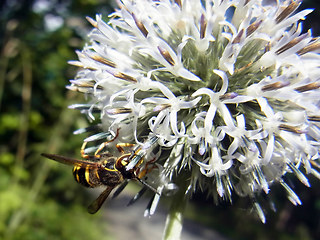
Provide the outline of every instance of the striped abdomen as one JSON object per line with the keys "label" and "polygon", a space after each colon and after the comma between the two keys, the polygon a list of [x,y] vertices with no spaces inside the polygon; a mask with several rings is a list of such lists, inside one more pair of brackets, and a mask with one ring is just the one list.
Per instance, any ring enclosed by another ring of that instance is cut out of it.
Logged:
{"label": "striped abdomen", "polygon": [[[73,174],[77,182],[86,187],[90,187],[92,188],[97,187],[102,185],[106,185],[111,187],[115,187],[123,181],[123,177],[121,173],[119,171],[109,164],[105,165],[102,164],[96,168],[94,168],[87,166],[75,166],[73,169]],[[111,168],[107,168],[107,166],[109,167]]]}

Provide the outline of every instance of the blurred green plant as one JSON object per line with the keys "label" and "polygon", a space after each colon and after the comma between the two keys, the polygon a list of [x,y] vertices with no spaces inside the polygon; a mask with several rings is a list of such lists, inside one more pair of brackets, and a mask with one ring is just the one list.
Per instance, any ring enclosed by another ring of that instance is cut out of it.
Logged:
{"label": "blurred green plant", "polygon": [[[75,58],[74,48],[81,48],[84,36],[82,32],[86,25],[82,11],[92,15],[103,2],[95,1],[35,1],[0,1],[0,42],[1,46],[0,77],[0,215],[0,239],[106,239],[106,230],[105,225],[98,216],[90,216],[84,207],[88,203],[83,200],[88,198],[87,193],[73,181],[70,168],[64,168],[39,156],[41,152],[54,152],[74,156],[79,156],[79,147],[83,138],[72,135],[72,131],[85,124],[85,119],[66,107],[75,99],[75,94],[68,93],[65,87],[67,80],[75,75],[74,69],[66,64],[68,60]],[[81,18],[71,14],[71,9],[80,14]],[[43,7],[40,3],[48,3]],[[50,28],[51,23],[56,28]]]}

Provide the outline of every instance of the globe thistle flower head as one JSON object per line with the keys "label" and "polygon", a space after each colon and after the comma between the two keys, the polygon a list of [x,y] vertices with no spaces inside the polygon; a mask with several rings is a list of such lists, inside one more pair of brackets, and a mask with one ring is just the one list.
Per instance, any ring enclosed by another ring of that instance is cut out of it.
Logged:
{"label": "globe thistle flower head", "polygon": [[119,9],[110,15],[107,24],[100,15],[88,19],[94,28],[89,35],[90,41],[78,55],[80,61],[69,62],[81,68],[68,89],[84,93],[89,99],[88,104],[76,104],[71,107],[79,109],[91,119],[99,118],[101,131],[85,140],[94,141],[104,138],[119,129],[120,133],[116,141],[133,143],[142,150],[127,168],[134,166],[142,157],[145,165],[152,161],[158,166],[147,174],[151,177],[147,181],[161,192],[176,185],[186,198],[198,190],[208,191],[218,202],[220,198],[231,201],[233,194],[254,199],[254,204],[263,222],[265,217],[256,199],[261,192],[268,193],[272,184],[279,183],[286,190],[289,200],[296,205],[302,203],[299,198],[284,180],[286,173],[292,173],[305,185],[310,186],[305,174],[311,174],[319,178],[318,166],[320,145],[320,74],[319,39],[312,36],[311,30],[302,34],[302,21],[312,10],[296,11],[301,1],[295,0],[277,1],[266,3],[261,0],[201,0],[184,1],[118,0]]}

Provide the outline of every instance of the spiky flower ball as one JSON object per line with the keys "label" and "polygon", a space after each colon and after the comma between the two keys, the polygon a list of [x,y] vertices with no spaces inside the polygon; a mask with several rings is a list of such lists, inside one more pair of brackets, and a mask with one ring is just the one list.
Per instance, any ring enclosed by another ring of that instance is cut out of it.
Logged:
{"label": "spiky flower ball", "polygon": [[[99,14],[95,20],[87,18],[94,28],[89,35],[90,43],[78,55],[80,60],[70,62],[82,68],[71,83],[69,89],[85,93],[90,103],[73,105],[93,118],[93,112],[98,112],[103,131],[92,138],[104,137],[120,128],[119,141],[132,143],[143,146],[152,138],[157,139],[155,145],[160,147],[156,161],[160,175],[164,175],[177,185],[186,197],[198,190],[208,191],[216,199],[223,198],[231,201],[231,194],[236,194],[253,198],[262,191],[268,193],[271,184],[280,183],[286,191],[292,204],[301,204],[299,198],[282,178],[287,172],[294,173],[303,184],[310,186],[304,174],[320,175],[315,168],[319,168],[320,132],[320,40],[311,36],[311,30],[303,34],[301,21],[311,10],[295,12],[301,2],[297,0],[276,1],[248,0],[163,0],[159,1],[143,0],[118,0],[119,9],[112,13],[107,24]],[[168,181],[158,181],[156,188],[163,189]],[[263,222],[264,216],[257,202],[256,207]]]}

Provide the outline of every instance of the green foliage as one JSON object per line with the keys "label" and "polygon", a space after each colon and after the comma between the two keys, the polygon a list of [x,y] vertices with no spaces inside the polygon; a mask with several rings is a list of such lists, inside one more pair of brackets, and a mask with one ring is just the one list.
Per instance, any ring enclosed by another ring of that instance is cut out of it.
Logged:
{"label": "green foliage", "polygon": [[22,225],[15,231],[13,239],[40,240],[45,239],[52,240],[69,239],[67,240],[80,239],[96,239],[105,238],[106,233],[101,225],[97,223],[96,218],[88,215],[84,208],[76,204],[71,206],[68,209],[51,200],[46,200],[40,204],[35,204],[31,206],[32,210],[31,213]]}
{"label": "green foliage", "polygon": [[[2,1],[0,7],[0,146],[0,239],[28,239],[32,240],[43,239],[107,239],[106,228],[107,224],[97,215],[91,215],[86,212],[87,203],[84,199],[91,199],[86,191],[74,181],[70,168],[53,162],[40,156],[41,152],[58,153],[64,155],[79,157],[79,151],[82,140],[85,136],[75,136],[71,133],[76,129],[85,125],[85,119],[77,112],[66,108],[71,103],[84,101],[75,94],[69,93],[65,87],[75,74],[75,69],[67,64],[68,60],[76,59],[75,49],[81,49],[83,45],[84,34],[90,27],[84,17],[88,14],[98,12],[97,8],[103,5],[106,10],[108,5],[97,0],[87,1],[63,1],[56,4],[50,1],[47,9],[35,10],[35,3],[39,1]],[[46,27],[44,20],[51,15],[57,16],[63,19],[63,24],[52,30]],[[73,19],[77,24],[70,24],[69,19]],[[74,12],[73,6],[77,6]]]}

